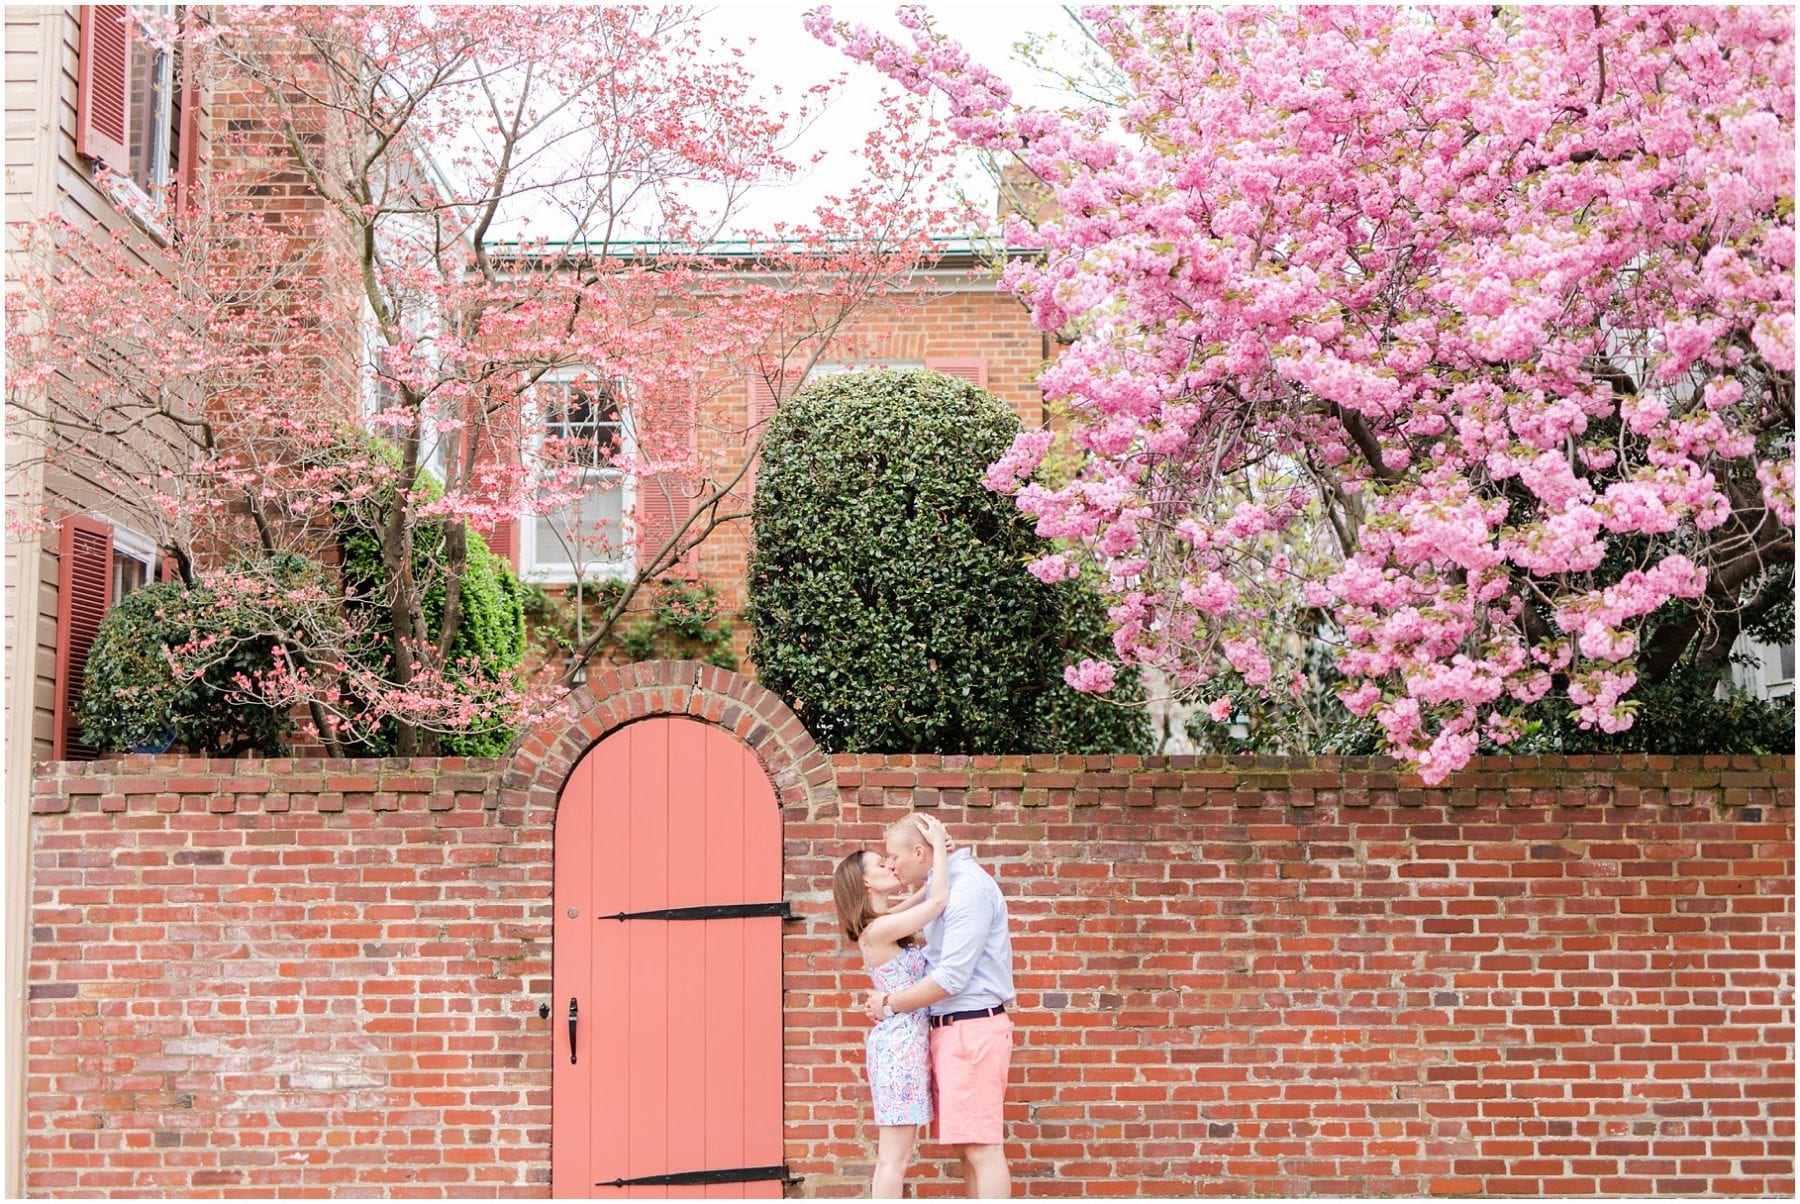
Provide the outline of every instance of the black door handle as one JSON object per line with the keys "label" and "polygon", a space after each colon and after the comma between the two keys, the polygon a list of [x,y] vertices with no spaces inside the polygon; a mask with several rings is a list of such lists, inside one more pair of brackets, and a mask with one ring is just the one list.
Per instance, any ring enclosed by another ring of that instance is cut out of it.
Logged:
{"label": "black door handle", "polygon": [[578,1013],[578,1002],[576,997],[571,996],[568,1012],[568,1025],[570,1049],[570,1061],[572,1065],[577,1063],[576,1041]]}

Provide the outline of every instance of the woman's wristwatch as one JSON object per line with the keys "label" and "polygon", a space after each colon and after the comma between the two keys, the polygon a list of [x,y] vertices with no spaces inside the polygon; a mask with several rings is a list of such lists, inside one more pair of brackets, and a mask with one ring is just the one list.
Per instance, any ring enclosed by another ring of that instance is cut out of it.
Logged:
{"label": "woman's wristwatch", "polygon": [[891,993],[883,993],[882,998],[881,1017],[883,1020],[892,1018],[897,1014],[891,1003]]}

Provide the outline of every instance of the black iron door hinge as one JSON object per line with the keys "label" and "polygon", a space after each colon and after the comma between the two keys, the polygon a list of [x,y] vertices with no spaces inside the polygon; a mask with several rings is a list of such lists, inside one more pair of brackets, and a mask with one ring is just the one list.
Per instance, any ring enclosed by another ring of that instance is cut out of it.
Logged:
{"label": "black iron door hinge", "polygon": [[675,921],[704,920],[766,916],[778,916],[786,921],[795,919],[790,902],[785,900],[777,902],[697,906],[630,912],[623,912],[596,916],[596,920],[662,920]]}
{"label": "black iron door hinge", "polygon": [[596,1187],[619,1188],[639,1186],[695,1186],[779,1180],[786,1184],[796,1184],[802,1180],[790,1174],[785,1164],[771,1166],[688,1172],[595,1182]]}

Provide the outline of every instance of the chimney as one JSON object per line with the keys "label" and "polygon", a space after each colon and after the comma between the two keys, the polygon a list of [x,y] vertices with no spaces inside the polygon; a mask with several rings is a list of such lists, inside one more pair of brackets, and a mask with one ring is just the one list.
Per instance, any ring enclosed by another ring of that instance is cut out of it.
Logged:
{"label": "chimney", "polygon": [[996,217],[1001,221],[1016,214],[1034,226],[1040,226],[1058,215],[1058,210],[1052,198],[1052,189],[1039,176],[1023,163],[1015,159],[999,168],[996,208]]}

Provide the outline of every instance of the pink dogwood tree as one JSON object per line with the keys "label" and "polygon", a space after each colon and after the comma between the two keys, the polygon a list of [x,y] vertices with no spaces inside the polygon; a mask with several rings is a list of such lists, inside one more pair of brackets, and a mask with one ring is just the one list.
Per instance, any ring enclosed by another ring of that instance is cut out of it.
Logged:
{"label": "pink dogwood tree", "polygon": [[[791,146],[829,87],[807,89],[790,112],[759,88],[737,55],[706,40],[693,12],[671,8],[219,6],[179,26],[139,16],[138,35],[176,47],[219,113],[200,186],[165,214],[162,246],[49,217],[23,236],[43,250],[28,266],[10,349],[10,428],[63,474],[150,516],[165,554],[239,614],[268,616],[236,639],[276,641],[276,668],[239,684],[240,699],[310,710],[319,738],[335,752],[386,729],[398,753],[431,752],[440,736],[516,726],[545,711],[601,648],[642,587],[681,562],[720,525],[747,517],[745,474],[758,433],[747,415],[703,443],[696,435],[713,395],[742,388],[750,371],[781,383],[804,371],[861,311],[890,297],[946,222],[937,127],[916,97],[891,97],[866,143],[861,181],[806,216],[743,243],[752,272],[710,253],[755,189],[795,177]],[[613,552],[633,567],[552,681],[490,673],[458,656],[471,531],[491,531],[553,518],[576,566]],[[330,570],[303,578],[271,569],[342,542],[352,525],[376,542],[380,596],[350,599]],[[643,521],[591,523],[579,504],[599,479],[633,483]],[[181,671],[197,675],[228,650],[215,644],[181,650]]]}
{"label": "pink dogwood tree", "polygon": [[[1030,480],[1052,436],[1028,431],[990,476],[1050,535],[1097,562],[1109,584],[1118,658],[1160,667],[1197,699],[1223,670],[1264,693],[1300,692],[1303,645],[1322,631],[1333,643],[1343,702],[1378,721],[1387,746],[1435,783],[1466,762],[1481,740],[1507,745],[1526,706],[1561,693],[1579,724],[1616,732],[1633,724],[1632,687],[1697,654],[1719,664],[1743,624],[1790,596],[1793,553],[1794,57],[1788,15],[1768,8],[1484,7],[1095,10],[1083,14],[1116,87],[1116,101],[1056,113],[1013,103],[1008,85],[906,8],[898,38],[811,14],[812,32],[916,92],[949,98],[954,132],[971,145],[1022,161],[1052,189],[1054,216],[1008,237],[1042,245],[1043,258],[1013,263],[1003,282],[1070,345],[1040,379],[1047,397],[1069,403],[1083,466],[1058,488]],[[1076,688],[1106,692],[1114,666],[1090,661],[1068,670]],[[1074,571],[1068,549],[1037,566],[1047,581]]]}

